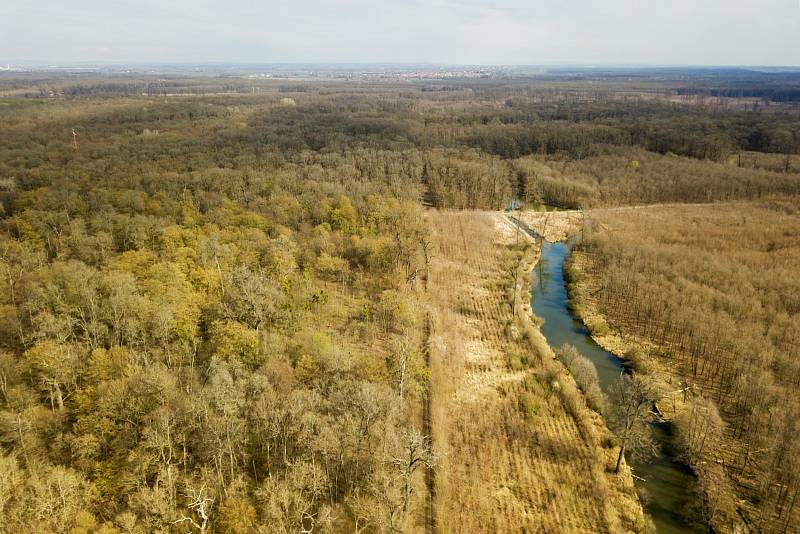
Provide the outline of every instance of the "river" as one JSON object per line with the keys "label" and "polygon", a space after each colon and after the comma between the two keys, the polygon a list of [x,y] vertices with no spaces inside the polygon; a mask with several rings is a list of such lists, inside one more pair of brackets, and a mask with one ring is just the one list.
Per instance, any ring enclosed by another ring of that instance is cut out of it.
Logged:
{"label": "river", "polygon": [[[595,343],[585,326],[572,315],[568,307],[568,296],[563,271],[563,264],[571,249],[570,245],[564,242],[550,243],[542,240],[541,257],[533,273],[531,292],[533,312],[544,320],[541,330],[547,341],[554,349],[568,342],[594,363],[597,369],[601,388],[607,393],[609,386],[625,371],[621,360]],[[646,496],[643,500],[647,512],[652,518],[660,534],[667,534],[705,531],[686,520],[681,512],[687,508],[690,490],[694,477],[689,468],[674,459],[670,424],[659,423],[653,425],[654,436],[661,448],[661,452],[647,463],[634,463],[634,473],[643,480],[636,480],[637,488]]]}

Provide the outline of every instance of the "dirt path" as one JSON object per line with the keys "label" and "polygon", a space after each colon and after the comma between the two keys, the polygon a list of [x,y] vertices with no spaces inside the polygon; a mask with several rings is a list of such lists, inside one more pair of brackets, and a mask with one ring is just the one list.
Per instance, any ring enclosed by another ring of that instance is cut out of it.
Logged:
{"label": "dirt path", "polygon": [[[426,470],[426,486],[428,495],[426,509],[426,532],[429,534],[437,533],[436,510],[436,468]],[[432,430],[432,404],[430,380],[426,385],[423,395],[423,432],[431,442],[432,448],[436,451],[436,445]],[[432,331],[432,325],[429,311],[425,317],[423,329],[423,353],[425,365],[429,373],[431,369],[431,351],[430,342]]]}

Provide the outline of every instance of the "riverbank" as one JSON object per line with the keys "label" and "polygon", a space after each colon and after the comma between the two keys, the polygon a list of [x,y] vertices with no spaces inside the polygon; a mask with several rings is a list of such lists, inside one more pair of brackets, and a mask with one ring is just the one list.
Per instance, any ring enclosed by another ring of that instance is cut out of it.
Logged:
{"label": "riverbank", "polygon": [[637,372],[649,375],[658,381],[660,390],[668,393],[668,402],[662,401],[655,404],[662,419],[673,423],[675,414],[685,409],[685,397],[672,393],[683,389],[683,385],[675,382],[673,375],[668,368],[655,359],[648,356],[656,347],[642,339],[615,331],[609,325],[605,316],[598,311],[597,302],[592,295],[597,289],[588,276],[584,276],[588,263],[586,254],[574,248],[565,264],[565,278],[568,284],[569,304],[571,310],[587,328],[591,337],[598,345],[618,358],[627,366]]}
{"label": "riverbank", "polygon": [[[730,478],[728,466],[736,456],[737,444],[724,431],[724,423],[718,418],[716,405],[703,394],[709,394],[697,379],[692,380],[676,369],[674,359],[658,357],[673,350],[642,335],[633,335],[610,326],[608,318],[599,310],[598,296],[602,284],[593,265],[594,256],[586,251],[574,250],[565,269],[569,282],[570,303],[573,311],[586,325],[596,343],[623,360],[636,371],[656,377],[664,394],[655,407],[663,420],[673,425],[681,438],[675,445],[681,457],[687,459],[698,480],[694,489],[698,494],[696,507],[705,521],[717,532],[747,532],[749,528],[744,518],[753,513],[752,507],[738,497],[734,481]],[[694,437],[700,431],[704,437],[699,446]]]}
{"label": "riverbank", "polygon": [[[605,467],[605,472],[619,493],[617,501],[625,503],[626,507],[623,513],[627,514],[627,522],[637,531],[647,531],[651,530],[636,491],[633,472],[627,464],[623,464],[623,468],[620,473],[611,475],[618,453],[618,448],[615,444],[615,438],[607,427],[602,415],[589,407],[585,396],[566,367],[558,358],[553,348],[541,331],[542,319],[534,313],[529,285],[542,254],[541,242],[534,239],[532,233],[539,233],[525,224],[519,225],[512,219],[513,228],[525,227],[524,233],[530,236],[534,245],[532,255],[520,264],[519,270],[525,275],[517,277],[525,282],[517,283],[510,296],[514,309],[518,310],[517,318],[520,328],[532,346],[546,363],[550,376],[555,376],[559,385],[559,393],[579,426],[585,425],[590,421],[592,437],[597,448],[597,452]],[[575,213],[561,211],[553,220],[556,224],[548,225],[543,218],[533,218],[544,224],[537,225],[542,232],[538,237],[547,236],[546,241],[555,240],[561,236],[575,231],[577,222]]]}
{"label": "riverbank", "polygon": [[530,319],[530,304],[527,298],[531,269],[538,260],[538,243],[526,237],[496,212],[442,212],[427,211],[436,250],[432,260],[427,300],[431,318],[430,355],[431,422],[434,447],[442,458],[435,475],[436,517],[438,531],[461,532],[491,531],[610,532],[642,532],[645,520],[630,476],[617,477],[608,470],[614,450],[608,447],[608,434],[599,415],[586,408],[582,397]]}
{"label": "riverbank", "polygon": [[[565,274],[569,282],[570,309],[586,326],[594,342],[619,358],[634,371],[653,377],[657,380],[662,397],[656,404],[656,411],[663,421],[674,427],[675,431],[686,436],[698,432],[695,426],[699,424],[694,414],[707,411],[706,403],[696,385],[681,380],[671,368],[654,356],[661,348],[641,337],[622,333],[609,326],[607,319],[598,309],[596,297],[599,283],[589,275],[591,262],[588,254],[574,249],[565,267]],[[703,511],[703,518],[715,532],[748,532],[747,527],[741,522],[734,524],[730,518],[735,514],[736,500],[735,492],[723,469],[724,462],[710,462],[704,457],[687,450],[684,443],[678,444],[670,435],[671,445],[681,457],[692,459],[688,464],[699,481],[692,490],[698,493],[696,509]]]}
{"label": "riverbank", "polygon": [[[568,343],[580,354],[592,362],[596,369],[600,388],[607,393],[624,370],[624,364],[618,357],[603,348],[592,339],[583,323],[573,314],[568,305],[568,295],[563,266],[566,257],[570,255],[571,246],[563,242],[555,243],[545,243],[542,248],[541,266],[536,271],[533,293],[534,314],[542,318],[542,332],[551,345],[560,347]],[[662,425],[654,425],[655,440],[662,446],[663,451],[648,462],[635,464],[634,469],[640,482],[636,485],[646,498],[647,510],[654,520],[660,532],[670,534],[674,533],[699,532],[692,523],[683,516],[688,503],[687,497],[694,482],[694,478],[686,466],[673,460],[669,428]]]}
{"label": "riverbank", "polygon": [[643,209],[589,210],[585,239],[573,255],[571,297],[576,312],[583,318],[600,344],[633,361],[634,367],[660,375],[667,384],[660,411],[677,426],[682,455],[698,475],[702,516],[720,532],[747,531],[779,534],[800,521],[800,476],[796,421],[800,412],[796,388],[800,374],[796,349],[800,331],[800,291],[798,233],[800,226],[800,201],[794,197],[773,197],[750,201],[727,202],[708,205],[664,205]]}

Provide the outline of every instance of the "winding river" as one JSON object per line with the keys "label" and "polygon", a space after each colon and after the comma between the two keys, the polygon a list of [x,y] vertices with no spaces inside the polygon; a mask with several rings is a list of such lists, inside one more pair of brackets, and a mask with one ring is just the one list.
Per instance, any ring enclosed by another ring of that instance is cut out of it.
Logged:
{"label": "winding river", "polygon": [[[534,313],[544,320],[541,330],[550,345],[555,348],[567,343],[575,346],[578,351],[593,361],[597,369],[601,388],[606,391],[624,370],[621,360],[595,343],[585,326],[572,315],[568,307],[568,296],[563,271],[563,264],[571,249],[567,242],[551,243],[542,240],[541,258],[533,272],[532,285],[532,305]],[[681,512],[687,507],[690,487],[695,478],[688,468],[675,460],[670,425],[666,424],[654,424],[654,436],[661,448],[661,452],[648,463],[634,464],[637,487],[645,496],[643,503],[647,512],[652,518],[660,534],[695,532],[705,532],[686,520]]]}

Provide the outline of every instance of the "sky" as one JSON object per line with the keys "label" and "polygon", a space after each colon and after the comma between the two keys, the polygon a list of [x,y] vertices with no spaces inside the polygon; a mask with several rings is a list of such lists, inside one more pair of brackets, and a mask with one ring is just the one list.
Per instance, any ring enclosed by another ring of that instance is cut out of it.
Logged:
{"label": "sky", "polygon": [[0,63],[78,64],[83,63],[417,63],[491,65],[764,65],[800,66],[800,0],[288,0],[0,0]]}

